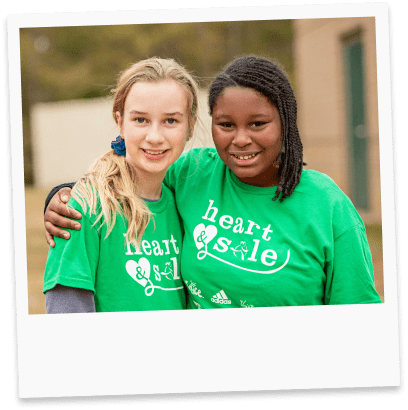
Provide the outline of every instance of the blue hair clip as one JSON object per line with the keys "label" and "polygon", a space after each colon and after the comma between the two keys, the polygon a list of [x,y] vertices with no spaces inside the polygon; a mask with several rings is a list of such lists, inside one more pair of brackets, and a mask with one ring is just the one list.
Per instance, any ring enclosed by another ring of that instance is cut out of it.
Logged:
{"label": "blue hair clip", "polygon": [[111,148],[114,149],[115,153],[119,155],[120,156],[125,156],[126,154],[126,148],[124,139],[119,135],[116,139],[116,140],[111,142]]}

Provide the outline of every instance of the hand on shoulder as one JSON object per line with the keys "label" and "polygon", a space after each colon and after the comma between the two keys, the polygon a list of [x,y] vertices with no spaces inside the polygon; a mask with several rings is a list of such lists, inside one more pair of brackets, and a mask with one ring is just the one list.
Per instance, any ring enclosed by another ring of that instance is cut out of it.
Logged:
{"label": "hand on shoulder", "polygon": [[73,229],[78,230],[82,228],[80,223],[68,218],[81,219],[82,217],[81,213],[68,207],[67,205],[71,195],[71,188],[66,187],[59,190],[52,198],[46,209],[44,216],[44,223],[46,231],[45,236],[47,243],[52,247],[56,246],[53,237],[56,236],[66,239],[70,239],[70,233],[60,228]]}

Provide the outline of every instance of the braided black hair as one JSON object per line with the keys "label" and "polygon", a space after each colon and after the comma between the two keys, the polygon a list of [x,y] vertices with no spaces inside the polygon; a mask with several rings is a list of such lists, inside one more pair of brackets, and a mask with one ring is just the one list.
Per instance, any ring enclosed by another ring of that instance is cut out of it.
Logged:
{"label": "braided black hair", "polygon": [[263,58],[252,56],[245,56],[237,59],[228,65],[221,73],[217,75],[210,88],[209,99],[210,115],[212,115],[214,104],[224,88],[238,86],[251,88],[265,95],[278,108],[282,124],[282,146],[277,159],[280,164],[278,172],[279,182],[274,200],[281,194],[281,201],[292,194],[296,186],[299,182],[303,166],[303,146],[301,142],[297,126],[297,105],[293,90],[288,79],[280,68],[275,63]]}

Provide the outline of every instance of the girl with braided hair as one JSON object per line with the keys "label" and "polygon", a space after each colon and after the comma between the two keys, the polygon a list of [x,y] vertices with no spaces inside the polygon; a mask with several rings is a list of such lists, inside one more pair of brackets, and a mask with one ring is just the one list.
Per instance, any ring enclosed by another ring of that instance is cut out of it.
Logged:
{"label": "girl with braided hair", "polygon": [[[299,182],[303,164],[303,147],[300,139],[296,121],[297,117],[297,103],[291,85],[282,70],[268,60],[250,56],[238,59],[227,67],[224,72],[217,76],[211,86],[209,98],[210,114],[213,115],[214,106],[218,98],[227,88],[247,89],[255,90],[270,101],[278,111],[278,117],[281,121],[282,133],[281,132],[282,142],[278,155],[275,159],[274,167],[270,169],[269,175],[277,174],[277,188],[274,200],[281,194],[281,200],[290,195]],[[213,122],[213,132],[215,127]]]}
{"label": "girl with braided hair", "polygon": [[[303,150],[296,122],[297,110],[295,95],[286,76],[273,62],[259,57],[247,56],[233,61],[216,77],[210,88],[209,103],[215,148],[197,148],[185,153],[168,171],[164,181],[175,193],[176,204],[184,225],[183,251],[181,261],[182,276],[188,291],[186,308],[254,307],[338,304],[382,303],[375,289],[372,262],[363,222],[351,202],[329,177],[317,171],[303,169]],[[57,198],[52,208],[57,209]]]}

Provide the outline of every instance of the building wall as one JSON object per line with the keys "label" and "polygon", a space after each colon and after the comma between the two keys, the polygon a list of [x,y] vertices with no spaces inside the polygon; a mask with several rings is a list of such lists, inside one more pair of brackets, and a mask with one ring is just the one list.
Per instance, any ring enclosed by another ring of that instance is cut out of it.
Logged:
{"label": "building wall", "polygon": [[294,20],[294,50],[296,73],[296,93],[298,104],[298,126],[304,146],[304,155],[307,167],[326,173],[334,180],[347,195],[351,196],[350,171],[350,149],[348,137],[347,112],[347,100],[345,64],[343,52],[344,38],[361,30],[365,83],[366,119],[366,129],[368,141],[368,163],[369,207],[367,211],[359,210],[360,214],[367,223],[381,223],[380,180],[378,112],[375,27],[375,17],[356,18],[308,19]]}

